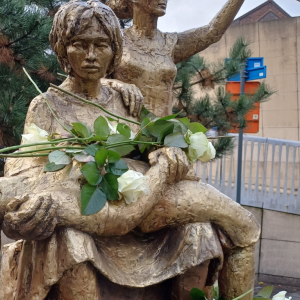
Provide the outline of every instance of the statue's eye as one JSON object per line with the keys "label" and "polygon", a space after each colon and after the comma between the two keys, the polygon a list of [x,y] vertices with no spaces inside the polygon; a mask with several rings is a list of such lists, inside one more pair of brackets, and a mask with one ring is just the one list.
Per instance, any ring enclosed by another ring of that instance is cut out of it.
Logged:
{"label": "statue's eye", "polygon": [[73,45],[75,47],[79,49],[83,48],[83,44],[81,42],[77,41],[78,42],[74,42]]}
{"label": "statue's eye", "polygon": [[105,43],[97,43],[96,42],[95,47],[99,49],[103,49],[107,47],[107,44]]}

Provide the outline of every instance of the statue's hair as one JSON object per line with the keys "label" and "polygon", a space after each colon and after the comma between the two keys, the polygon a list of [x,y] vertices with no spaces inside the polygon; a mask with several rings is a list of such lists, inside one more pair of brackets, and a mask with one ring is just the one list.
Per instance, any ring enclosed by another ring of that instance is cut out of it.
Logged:
{"label": "statue's hair", "polygon": [[67,47],[70,43],[70,40],[75,36],[80,34],[89,27],[89,26],[94,16],[103,27],[105,32],[109,37],[112,45],[112,49],[114,52],[114,58],[108,70],[107,74],[111,74],[115,68],[120,62],[122,57],[123,43],[122,34],[117,17],[109,7],[97,0],[90,0],[86,2],[79,0],[71,0],[70,2],[60,7],[54,18],[52,29],[49,37],[51,46],[56,55],[63,70],[70,75],[72,75],[72,71],[67,58]]}
{"label": "statue's hair", "polygon": [[128,19],[133,18],[133,7],[132,0],[108,0],[108,2],[106,3],[114,12],[117,16],[118,18],[123,19]]}

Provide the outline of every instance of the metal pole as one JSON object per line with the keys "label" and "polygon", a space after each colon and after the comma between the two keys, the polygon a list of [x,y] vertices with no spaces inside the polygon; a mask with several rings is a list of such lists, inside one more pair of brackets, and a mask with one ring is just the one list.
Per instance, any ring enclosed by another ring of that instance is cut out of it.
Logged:
{"label": "metal pole", "polygon": [[[238,156],[237,173],[237,192],[236,199],[237,203],[241,204],[241,195],[242,175],[242,163],[243,143],[243,129],[241,126],[239,129],[238,152]],[[246,73],[246,65],[244,62],[241,66],[241,78],[240,95],[244,95],[245,93]]]}

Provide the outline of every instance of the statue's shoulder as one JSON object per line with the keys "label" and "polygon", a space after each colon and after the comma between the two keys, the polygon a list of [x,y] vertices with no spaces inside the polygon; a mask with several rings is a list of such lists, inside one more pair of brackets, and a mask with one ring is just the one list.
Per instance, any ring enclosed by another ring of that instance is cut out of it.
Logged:
{"label": "statue's shoulder", "polygon": [[[47,125],[43,123],[47,122],[45,121],[50,122],[51,120],[51,113],[49,109],[45,99],[42,95],[39,95],[33,99],[30,104],[28,109],[26,118],[25,125],[28,126],[33,123],[39,127],[45,129],[49,129],[44,126]],[[48,89],[48,91],[43,94],[49,100],[50,104],[52,103],[52,99],[51,94]]]}
{"label": "statue's shoulder", "polygon": [[42,94],[44,95],[39,95],[32,100],[29,106],[29,110],[27,111],[33,110],[31,111],[36,111],[38,109],[42,109],[47,106],[46,100],[45,100],[44,96],[46,96],[49,101],[52,102],[53,92],[51,92],[51,89],[47,89],[49,90]]}

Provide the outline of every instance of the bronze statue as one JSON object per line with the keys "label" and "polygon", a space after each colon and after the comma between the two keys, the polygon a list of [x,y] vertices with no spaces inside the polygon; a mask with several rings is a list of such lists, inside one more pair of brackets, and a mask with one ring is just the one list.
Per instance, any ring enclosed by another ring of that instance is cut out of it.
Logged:
{"label": "bronze statue", "polygon": [[[116,80],[106,80],[105,85],[109,84],[117,90],[122,92],[126,105],[130,105],[130,110],[135,116],[141,107],[140,102],[140,95],[134,89],[134,85],[139,88],[144,98],[144,104],[150,111],[159,116],[165,116],[172,113],[172,90],[175,77],[177,73],[176,64],[183,61],[205,49],[214,43],[218,42],[232,22],[237,13],[245,0],[228,0],[226,4],[209,25],[199,28],[193,29],[180,33],[166,33],[160,32],[157,28],[158,17],[165,16],[168,0],[109,0],[107,5],[111,7],[119,18],[123,19],[128,18],[133,18],[133,26],[124,30],[124,47],[122,61],[110,77]],[[130,87],[124,83],[130,84]]]}
{"label": "bronze statue", "polygon": [[[124,200],[110,202],[99,212],[91,216],[84,216],[80,214],[79,199],[83,178],[80,172],[81,164],[77,162],[56,173],[42,173],[46,161],[44,157],[8,159],[5,168],[5,178],[0,179],[0,220],[3,230],[9,237],[22,240],[5,246],[1,266],[0,289],[0,299],[29,300],[40,300],[157,299],[189,299],[189,290],[193,287],[203,288],[207,285],[212,285],[218,273],[221,292],[228,300],[241,295],[253,286],[254,274],[254,245],[259,238],[260,228],[252,214],[212,187],[199,182],[190,167],[184,152],[177,148],[165,148],[150,153],[150,165],[139,161],[127,160],[129,167],[148,175],[149,196],[140,197],[137,202],[127,205]],[[51,45],[62,67],[69,75],[61,87],[92,101],[97,102],[114,112],[128,117],[129,113],[123,104],[120,94],[109,88],[101,86],[100,79],[111,72],[118,65],[122,52],[122,40],[117,18],[109,8],[96,0],[84,2],[73,0],[61,7],[56,15],[50,37]],[[91,125],[102,112],[56,90],[51,87],[45,94],[60,119],[67,124],[78,121]],[[67,134],[51,114],[43,99],[40,95],[31,102],[25,125],[35,124],[44,130],[62,135]]]}

